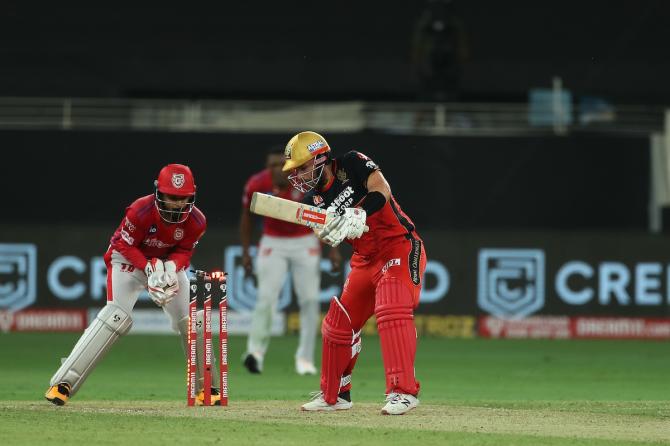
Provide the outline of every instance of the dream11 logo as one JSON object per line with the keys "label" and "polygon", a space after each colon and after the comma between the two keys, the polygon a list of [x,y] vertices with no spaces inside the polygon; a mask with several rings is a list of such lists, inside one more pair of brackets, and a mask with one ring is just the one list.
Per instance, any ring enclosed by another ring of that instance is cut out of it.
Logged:
{"label": "dream11 logo", "polygon": [[17,311],[29,306],[36,301],[37,293],[36,277],[37,275],[37,250],[35,245],[31,244],[10,244],[0,243],[0,309],[13,311]]}
{"label": "dream11 logo", "polygon": [[479,251],[478,284],[478,304],[480,308],[495,316],[511,319],[516,318],[522,318],[535,312],[542,308],[545,302],[545,255],[543,251],[538,249],[483,249]]}
{"label": "dream11 logo", "polygon": [[[244,269],[241,264],[242,248],[238,244],[226,247],[224,254],[224,270],[228,272],[227,282],[228,286],[228,298],[231,309],[239,311],[252,311],[255,305],[257,289],[253,279],[244,277]],[[433,303],[445,298],[450,288],[450,276],[447,268],[440,261],[428,260],[424,276],[430,276],[430,287],[423,285],[420,298],[420,303]],[[339,273],[332,273],[330,261],[326,258],[322,258],[320,265],[322,275],[321,288],[319,294],[319,301],[326,304],[334,296],[339,296],[342,289]],[[277,310],[282,310],[291,304],[292,290],[292,281],[291,274],[288,274],[280,293]],[[343,277],[347,277],[350,271],[349,262],[343,262]],[[254,262],[257,254],[257,247],[251,245],[249,252]],[[423,284],[428,283],[424,279]]]}

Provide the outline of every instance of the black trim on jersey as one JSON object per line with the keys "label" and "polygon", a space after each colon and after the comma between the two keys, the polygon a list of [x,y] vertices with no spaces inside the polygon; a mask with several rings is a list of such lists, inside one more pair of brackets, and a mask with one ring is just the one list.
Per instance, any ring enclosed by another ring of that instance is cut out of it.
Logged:
{"label": "black trim on jersey", "polygon": [[396,206],[395,200],[391,196],[389,202],[393,211],[400,223],[407,231],[409,237],[415,229],[414,225],[411,224],[399,211]]}
{"label": "black trim on jersey", "polygon": [[421,241],[410,236],[409,241],[410,239],[411,247],[410,252],[408,256],[408,265],[410,277],[415,286],[421,283],[420,267],[421,253],[421,249],[422,243]]}

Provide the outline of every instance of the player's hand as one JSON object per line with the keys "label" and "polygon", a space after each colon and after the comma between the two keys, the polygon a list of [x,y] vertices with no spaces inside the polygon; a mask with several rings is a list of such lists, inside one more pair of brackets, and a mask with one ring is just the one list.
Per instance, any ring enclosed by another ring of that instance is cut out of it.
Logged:
{"label": "player's hand", "polygon": [[331,263],[331,272],[336,273],[341,272],[342,257],[338,249],[334,248],[331,248],[328,253],[328,257]]}
{"label": "player's hand", "polygon": [[149,294],[152,300],[157,306],[162,307],[168,303],[174,298],[174,294],[170,295],[167,294],[160,289],[155,289],[149,288]]}
{"label": "player's hand", "polygon": [[346,237],[347,230],[344,226],[346,225],[346,220],[336,212],[335,207],[328,207],[327,212],[326,223],[322,229],[317,232],[317,236],[325,243],[333,247],[338,246]]}
{"label": "player's hand", "polygon": [[348,222],[346,223],[347,231],[346,238],[351,239],[360,238],[368,229],[365,224],[366,220],[366,211],[362,209],[358,208],[346,208],[343,217]]}
{"label": "player's hand", "polygon": [[164,280],[165,284],[163,288],[164,295],[171,297],[177,294],[179,287],[176,264],[174,261],[165,261],[164,264]]}
{"label": "player's hand", "polygon": [[166,285],[164,278],[164,265],[161,259],[155,258],[151,258],[147,263],[144,269],[146,275],[148,280],[148,288],[160,289],[162,292],[162,288]]}

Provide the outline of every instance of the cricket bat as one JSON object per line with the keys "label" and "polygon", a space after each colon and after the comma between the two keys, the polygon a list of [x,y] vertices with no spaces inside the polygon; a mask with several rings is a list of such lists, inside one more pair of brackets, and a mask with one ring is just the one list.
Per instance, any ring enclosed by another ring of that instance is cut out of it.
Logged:
{"label": "cricket bat", "polygon": [[258,215],[274,218],[280,220],[305,226],[315,229],[322,229],[326,223],[327,215],[326,210],[298,202],[293,201],[257,192],[254,192],[250,206],[250,211]]}

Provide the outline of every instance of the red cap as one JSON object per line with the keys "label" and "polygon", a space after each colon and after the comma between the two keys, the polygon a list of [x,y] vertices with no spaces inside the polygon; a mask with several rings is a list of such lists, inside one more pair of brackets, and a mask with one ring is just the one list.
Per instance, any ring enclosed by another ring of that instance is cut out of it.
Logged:
{"label": "red cap", "polygon": [[193,196],[196,190],[193,175],[189,167],[181,164],[170,164],[161,169],[156,184],[158,191],[164,194],[180,196]]}

